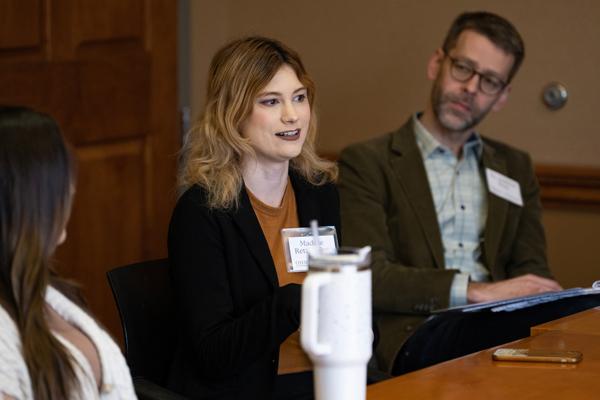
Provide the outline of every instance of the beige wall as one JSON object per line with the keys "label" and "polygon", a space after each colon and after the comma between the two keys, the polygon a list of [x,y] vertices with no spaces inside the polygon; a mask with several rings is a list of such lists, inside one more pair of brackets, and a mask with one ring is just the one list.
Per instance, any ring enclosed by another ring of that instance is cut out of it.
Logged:
{"label": "beige wall", "polygon": [[[278,38],[298,51],[317,84],[320,131],[319,147],[322,152],[337,152],[350,143],[366,139],[396,128],[413,112],[423,107],[429,92],[425,71],[426,60],[440,43],[453,18],[462,11],[481,9],[497,12],[512,21],[522,33],[527,47],[527,59],[515,80],[511,97],[505,109],[487,119],[481,128],[485,135],[509,142],[530,152],[537,163],[600,167],[600,136],[595,131],[600,99],[596,94],[600,85],[600,45],[600,2],[592,0],[507,0],[503,1],[435,0],[306,0],[302,2],[279,0],[191,0],[191,113],[196,116],[202,107],[208,64],[216,49],[229,40],[247,34],[260,34]],[[545,214],[551,264],[563,285],[588,285],[593,278],[600,279],[600,269],[592,262],[595,256],[592,252],[600,235],[600,216],[596,212],[575,210],[548,210]],[[560,81],[568,87],[570,98],[565,108],[554,112],[546,110],[540,99],[542,86],[551,81]]]}

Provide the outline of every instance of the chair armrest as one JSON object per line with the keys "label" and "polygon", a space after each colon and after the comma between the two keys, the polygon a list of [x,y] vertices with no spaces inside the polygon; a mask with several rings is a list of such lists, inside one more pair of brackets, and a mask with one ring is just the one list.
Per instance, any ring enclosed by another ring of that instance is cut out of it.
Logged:
{"label": "chair armrest", "polygon": [[144,378],[140,377],[134,377],[133,380],[134,388],[137,396],[139,400],[188,400],[187,398],[169,390],[150,381]]}

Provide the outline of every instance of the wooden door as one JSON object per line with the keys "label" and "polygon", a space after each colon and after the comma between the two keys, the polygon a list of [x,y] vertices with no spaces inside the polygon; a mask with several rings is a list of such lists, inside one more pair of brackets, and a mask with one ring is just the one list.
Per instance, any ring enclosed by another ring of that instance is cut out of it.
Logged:
{"label": "wooden door", "polygon": [[116,337],[121,337],[119,318],[105,275],[108,270],[128,263],[166,256],[166,229],[175,198],[176,154],[179,144],[176,84],[177,18],[177,1],[167,0],[0,0],[0,103],[29,106],[54,116],[74,148],[78,161],[78,184],[67,240],[59,249],[57,256],[61,273],[80,282],[92,310]]}

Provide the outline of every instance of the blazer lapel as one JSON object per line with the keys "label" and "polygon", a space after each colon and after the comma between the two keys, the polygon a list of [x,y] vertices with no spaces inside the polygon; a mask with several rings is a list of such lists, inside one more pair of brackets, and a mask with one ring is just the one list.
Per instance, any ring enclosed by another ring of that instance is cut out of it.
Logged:
{"label": "blazer lapel", "polygon": [[431,192],[421,154],[416,143],[412,119],[393,135],[391,148],[392,152],[391,158],[391,165],[394,172],[398,175],[401,188],[404,192],[420,222],[420,226],[438,268],[444,268],[443,248],[439,226]]}
{"label": "blazer lapel", "polygon": [[[506,201],[491,193],[487,184],[487,178],[484,170],[484,178],[486,181],[488,208],[483,247],[485,260],[485,264],[494,276],[495,262],[500,243],[501,237],[506,220],[508,205]],[[506,160],[498,155],[494,149],[484,142],[483,153],[483,162],[484,168],[488,168],[507,176]]]}
{"label": "blazer lapel", "polygon": [[240,201],[238,209],[232,212],[232,218],[235,224],[237,225],[248,248],[256,260],[259,266],[271,284],[275,287],[279,285],[274,264],[270,252],[267,242],[253,209],[244,186],[240,193]]}

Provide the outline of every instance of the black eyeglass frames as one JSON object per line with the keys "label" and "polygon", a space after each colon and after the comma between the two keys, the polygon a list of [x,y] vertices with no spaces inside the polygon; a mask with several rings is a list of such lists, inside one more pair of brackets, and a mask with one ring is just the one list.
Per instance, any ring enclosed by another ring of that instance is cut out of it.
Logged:
{"label": "black eyeglass frames", "polygon": [[464,60],[458,59],[446,54],[451,63],[450,73],[453,78],[460,82],[467,82],[475,75],[479,76],[478,88],[484,93],[490,95],[496,95],[508,84],[496,76],[490,74],[477,71],[474,67]]}

